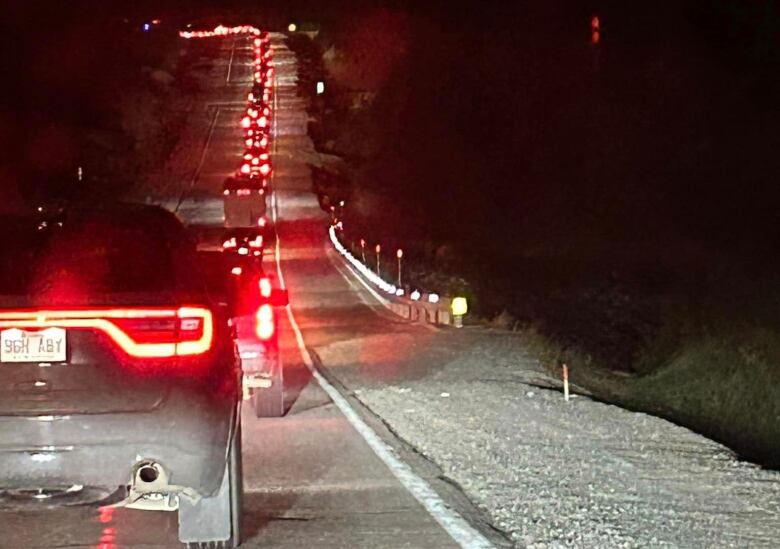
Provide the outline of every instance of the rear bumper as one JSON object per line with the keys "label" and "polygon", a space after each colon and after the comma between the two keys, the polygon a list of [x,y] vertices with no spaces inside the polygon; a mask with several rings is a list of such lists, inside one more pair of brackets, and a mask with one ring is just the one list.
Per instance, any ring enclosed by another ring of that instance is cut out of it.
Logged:
{"label": "rear bumper", "polygon": [[278,345],[278,339],[276,335],[268,341],[260,341],[255,334],[253,316],[243,316],[235,318],[237,337],[237,344],[243,372],[245,376],[271,378],[278,375],[278,371],[281,367]]}
{"label": "rear bumper", "polygon": [[257,227],[258,220],[265,215],[267,210],[265,198],[265,194],[261,196],[243,197],[232,196],[224,198],[224,210],[225,226],[229,228],[234,227],[238,228],[243,227]]}
{"label": "rear bumper", "polygon": [[136,466],[141,462],[152,460],[164,466],[172,484],[192,489],[204,497],[218,491],[224,470],[230,439],[234,432],[239,404],[224,396],[172,389],[166,402],[154,411],[138,413],[24,417],[0,417],[0,487],[10,489],[54,487],[77,485],[114,487],[129,484]]}

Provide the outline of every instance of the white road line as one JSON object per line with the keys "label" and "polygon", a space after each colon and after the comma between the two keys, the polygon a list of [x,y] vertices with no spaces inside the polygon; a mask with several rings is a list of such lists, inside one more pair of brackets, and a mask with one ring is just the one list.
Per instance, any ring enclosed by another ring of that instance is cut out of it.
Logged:
{"label": "white road line", "polygon": [[[199,162],[193,175],[190,181],[189,189],[193,188],[201,172],[216,125],[217,120],[220,112],[220,107],[216,107],[209,129]],[[184,200],[185,192],[183,191],[180,196],[179,200],[173,212],[177,213]]]}
{"label": "white road line", "polygon": [[[347,269],[361,285],[365,287],[369,292],[380,304],[389,309],[390,309],[390,302],[382,296],[363,279],[347,262],[342,260],[343,264]],[[343,272],[335,266],[335,261],[330,257],[331,262],[337,270],[347,281],[352,286],[349,280]],[[339,260],[341,257],[339,254]]]}
{"label": "white road line", "polygon": [[343,278],[346,282],[350,288],[358,297],[361,302],[368,307],[373,311],[377,311],[375,310],[376,304],[371,302],[365,297],[363,293],[360,289],[351,279],[338,265],[331,257],[330,259],[331,263],[336,270]]}
{"label": "white road line", "polygon": [[[495,547],[468,523],[460,514],[448,507],[426,481],[414,473],[409,466],[396,456],[394,450],[379,437],[362,419],[338,390],[323,377],[315,367],[299,326],[295,318],[290,304],[285,309],[295,335],[296,341],[304,363],[311,372],[314,378],[332,401],[374,452],[385,464],[399,481],[442,527],[459,546],[465,548],[486,549]],[[280,241],[276,224],[278,219],[276,194],[272,193],[272,214],[276,234],[275,255],[277,273],[281,287],[286,288],[280,260]]]}
{"label": "white road line", "polygon": [[227,73],[226,78],[226,85],[230,84],[230,79],[233,61],[235,53],[236,48],[236,44],[237,38],[235,38],[234,37],[231,51],[231,55],[229,61]]}
{"label": "white road line", "polygon": [[[379,437],[362,419],[338,390],[319,373],[307,349],[303,336],[292,311],[292,307],[288,303],[286,310],[289,321],[295,335],[296,341],[304,363],[311,372],[313,377],[341,412],[374,452],[385,464],[399,481],[442,527],[461,548],[492,549],[493,545],[458,513],[447,506],[439,496],[426,481],[414,473],[409,466],[396,456],[394,450]],[[275,189],[271,195],[272,216],[275,234],[275,258],[277,273],[281,287],[286,288],[281,265],[281,245],[277,227],[278,213]],[[276,135],[276,123],[278,111],[274,112],[274,138]],[[277,102],[275,92],[274,97],[275,107]]]}
{"label": "white road line", "polygon": [[[404,317],[392,309],[392,303],[387,299],[378,293],[364,278],[359,272],[355,270],[343,256],[336,251],[336,259],[333,259],[333,254],[329,254],[331,263],[337,271],[345,280],[351,288],[356,289],[347,275],[337,266],[336,261],[340,260],[344,266],[362,286],[364,286],[377,301],[395,316],[403,319]],[[439,328],[427,322],[418,322],[413,325],[423,327],[434,332],[439,331]],[[376,313],[372,305],[362,298],[362,293],[358,291],[361,300]]]}

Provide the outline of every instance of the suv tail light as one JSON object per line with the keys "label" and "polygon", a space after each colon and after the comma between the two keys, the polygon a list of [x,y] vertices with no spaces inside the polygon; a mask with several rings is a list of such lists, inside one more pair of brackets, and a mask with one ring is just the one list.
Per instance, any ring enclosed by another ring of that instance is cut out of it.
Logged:
{"label": "suv tail light", "polygon": [[122,309],[108,308],[61,310],[28,310],[0,312],[0,328],[24,328],[41,329],[51,327],[71,329],[89,329],[104,333],[127,354],[136,358],[163,358],[204,354],[212,347],[214,334],[213,316],[210,310],[200,307],[180,307],[176,308],[130,308]]}
{"label": "suv tail light", "polygon": [[260,293],[263,298],[268,298],[271,296],[272,288],[271,282],[269,278],[265,277],[260,278],[258,285]]}
{"label": "suv tail light", "polygon": [[271,338],[275,331],[273,308],[268,304],[262,304],[259,308],[256,314],[256,333],[259,339],[263,340],[267,340]]}

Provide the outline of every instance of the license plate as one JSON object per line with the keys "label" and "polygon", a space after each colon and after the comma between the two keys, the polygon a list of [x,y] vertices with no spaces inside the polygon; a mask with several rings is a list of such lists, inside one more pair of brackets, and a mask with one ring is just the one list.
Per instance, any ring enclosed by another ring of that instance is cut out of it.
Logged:
{"label": "license plate", "polygon": [[6,363],[23,362],[62,362],[66,360],[66,330],[53,327],[37,331],[29,331],[18,329],[7,329],[0,332],[0,362]]}

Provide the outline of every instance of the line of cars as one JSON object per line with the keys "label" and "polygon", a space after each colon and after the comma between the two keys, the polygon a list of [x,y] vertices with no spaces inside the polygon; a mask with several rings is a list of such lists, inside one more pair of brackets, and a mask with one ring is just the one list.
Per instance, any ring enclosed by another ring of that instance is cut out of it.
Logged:
{"label": "line of cars", "polygon": [[[242,485],[241,406],[249,396],[258,415],[282,415],[284,408],[275,306],[287,305],[287,291],[276,288],[262,270],[262,251],[268,236],[263,198],[262,212],[253,211],[242,225],[227,228],[219,252],[199,251],[197,240],[172,212],[154,206],[130,204],[71,204],[43,205],[0,217],[0,232],[8,237],[0,250],[0,513],[6,506],[35,508],[100,502],[102,518],[115,507],[178,512],[179,540],[191,547],[235,547],[240,543]],[[270,116],[269,38],[254,27],[245,27],[262,60],[254,65],[262,79],[253,88],[251,120]],[[258,123],[249,121],[247,146],[260,161],[238,178],[267,187],[263,166],[270,136]]]}
{"label": "line of cars", "polygon": [[222,192],[223,196],[226,230],[222,244],[223,255],[228,258],[225,269],[230,271],[233,286],[232,293],[239,302],[239,313],[234,318],[238,346],[244,369],[245,390],[257,417],[278,417],[284,414],[284,383],[283,366],[278,348],[277,308],[287,303],[286,292],[272,286],[271,277],[263,271],[263,250],[273,235],[266,214],[269,183],[273,171],[270,153],[274,71],[269,33],[262,32],[251,37],[252,55],[252,87],[247,96],[247,106],[240,120],[244,150],[235,174],[224,181]]}
{"label": "line of cars", "polygon": [[227,227],[255,226],[267,212],[266,202],[269,192],[269,182],[273,168],[270,155],[273,83],[274,71],[272,59],[274,50],[270,46],[270,39],[267,33],[261,33],[252,39],[253,58],[252,63],[253,85],[247,99],[247,107],[240,121],[240,125],[243,131],[244,149],[239,165],[234,176],[227,178],[223,184],[223,194],[225,221]]}

